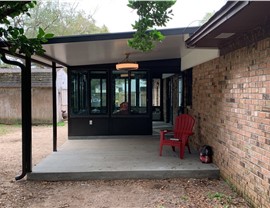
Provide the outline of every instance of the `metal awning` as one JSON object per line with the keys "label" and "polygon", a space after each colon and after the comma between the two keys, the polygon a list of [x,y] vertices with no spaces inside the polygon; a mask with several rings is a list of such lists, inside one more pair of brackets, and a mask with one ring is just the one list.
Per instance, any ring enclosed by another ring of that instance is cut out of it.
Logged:
{"label": "metal awning", "polygon": [[185,53],[185,43],[184,36],[188,34],[189,35],[195,32],[199,27],[191,27],[189,28],[180,28],[159,30],[166,36],[165,40],[157,44],[154,50],[150,52],[141,52],[130,48],[127,44],[128,39],[132,38],[134,32],[116,33],[101,34],[57,37],[50,39],[47,43],[43,45],[46,51],[44,56],[31,56],[34,59],[50,65],[52,61],[57,63],[58,65],[69,66],[92,65],[100,64],[117,63],[125,57],[125,53],[130,53],[130,60],[137,61],[160,60],[181,58],[181,55]]}

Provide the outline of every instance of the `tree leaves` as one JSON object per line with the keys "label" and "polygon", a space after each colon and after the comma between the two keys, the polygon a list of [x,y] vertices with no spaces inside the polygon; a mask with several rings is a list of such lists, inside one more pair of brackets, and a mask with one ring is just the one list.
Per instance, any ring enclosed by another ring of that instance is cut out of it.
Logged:
{"label": "tree leaves", "polygon": [[42,38],[45,34],[45,33],[43,29],[39,27],[39,31],[37,37],[38,38]]}
{"label": "tree leaves", "polygon": [[[25,34],[26,32],[23,27],[19,27],[15,25],[11,26],[10,20],[15,18],[22,14],[29,17],[31,13],[27,11],[32,8],[37,4],[36,1],[26,1],[22,2],[18,1],[13,2],[0,2],[0,38],[5,41],[10,51],[14,53],[16,52],[23,53],[29,56],[33,55],[35,53],[40,54],[44,53],[41,44],[48,41],[47,39],[53,37],[52,33],[47,33],[42,29],[47,27],[39,27],[37,37],[34,39],[28,39]],[[142,51],[147,51],[151,50],[155,47],[155,43],[164,39],[164,36],[158,31],[153,28],[156,26],[165,26],[167,22],[171,19],[172,14],[172,10],[168,10],[177,0],[163,1],[143,1],[129,0],[128,6],[136,10],[139,17],[139,20],[134,23],[133,28],[137,31],[132,39],[128,41],[129,46]],[[65,20],[65,24],[72,24],[76,18],[84,24],[76,24],[76,26],[84,29],[88,24],[80,13],[78,16],[71,15],[71,18]],[[52,26],[57,19],[63,19],[57,16],[53,22],[49,21]],[[43,22],[47,22],[44,19]],[[93,29],[97,31],[97,28]],[[102,29],[106,29],[106,27]]]}
{"label": "tree leaves", "polygon": [[133,48],[146,52],[152,50],[155,46],[155,42],[160,42],[165,38],[162,33],[153,28],[156,26],[165,26],[168,21],[172,18],[172,10],[167,10],[175,4],[176,0],[162,1],[143,1],[129,0],[128,6],[133,9],[136,10],[139,17],[139,20],[135,22],[132,26],[136,31],[132,39],[128,40],[128,45]]}
{"label": "tree leaves", "polygon": [[25,54],[26,56],[30,56],[34,54],[34,53],[38,54],[42,54],[45,52],[42,47],[41,43],[47,42],[47,39],[53,37],[53,34],[50,33],[46,34],[44,30],[40,27],[37,36],[35,39],[28,39],[25,34],[25,31],[23,27],[12,26],[8,18],[14,18],[22,14],[27,14],[25,15],[31,16],[28,10],[32,8],[36,5],[36,1],[16,2],[12,2],[0,2],[0,37],[2,41],[8,48],[10,52],[14,54],[16,52]]}
{"label": "tree leaves", "polygon": [[43,36],[47,39],[54,37],[54,34],[50,33],[46,34]]}
{"label": "tree leaves", "polygon": [[108,31],[106,26],[101,27],[97,26],[95,21],[93,18],[93,14],[89,14],[84,11],[77,8],[76,4],[68,2],[60,2],[56,0],[51,1],[38,1],[37,6],[28,13],[32,14],[30,19],[27,15],[19,16],[21,17],[10,22],[14,25],[20,24],[20,25],[27,29],[26,30],[25,33],[27,37],[35,38],[36,34],[40,27],[44,29],[47,33],[52,33],[56,36],[78,35],[85,34],[107,33]]}

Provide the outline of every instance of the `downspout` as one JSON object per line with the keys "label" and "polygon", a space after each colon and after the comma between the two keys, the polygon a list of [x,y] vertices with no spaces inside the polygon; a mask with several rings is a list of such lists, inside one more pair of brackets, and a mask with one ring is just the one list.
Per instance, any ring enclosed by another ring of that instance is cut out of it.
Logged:
{"label": "downspout", "polygon": [[25,177],[27,173],[32,172],[32,117],[31,94],[31,58],[26,56],[25,61],[25,65],[19,62],[15,61],[8,60],[5,53],[1,51],[0,53],[1,55],[1,59],[4,63],[13,65],[18,66],[21,68],[21,100],[22,122],[22,171],[21,175],[15,177],[16,180],[20,180]]}

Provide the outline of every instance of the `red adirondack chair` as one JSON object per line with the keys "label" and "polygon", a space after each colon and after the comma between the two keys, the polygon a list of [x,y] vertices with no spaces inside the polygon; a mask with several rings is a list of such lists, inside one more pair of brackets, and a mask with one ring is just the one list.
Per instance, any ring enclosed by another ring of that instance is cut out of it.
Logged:
{"label": "red adirondack chair", "polygon": [[[189,153],[191,153],[188,141],[189,136],[193,135],[193,134],[192,130],[195,123],[195,119],[191,116],[187,114],[182,114],[178,116],[177,115],[173,131],[171,130],[161,130],[160,133],[160,156],[162,156],[162,153],[163,145],[172,146],[173,151],[175,151],[175,147],[179,148],[180,149],[180,153],[179,155],[182,160],[184,157],[184,151],[186,146],[188,147]],[[172,138],[166,138],[166,134],[168,134],[169,133],[173,133],[173,134]]]}

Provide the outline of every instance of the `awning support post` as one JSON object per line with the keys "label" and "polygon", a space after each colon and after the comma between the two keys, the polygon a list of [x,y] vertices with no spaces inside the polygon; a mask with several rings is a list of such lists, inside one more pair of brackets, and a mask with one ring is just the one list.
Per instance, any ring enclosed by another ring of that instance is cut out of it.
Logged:
{"label": "awning support post", "polygon": [[56,67],[56,63],[54,62],[52,62],[52,83],[53,99],[53,150],[54,152],[57,151],[57,95],[56,82],[57,78]]}
{"label": "awning support post", "polygon": [[[22,70],[21,75],[21,86],[22,94],[21,92],[22,104],[22,125],[23,153],[24,157],[23,160],[26,174],[27,173],[32,172],[32,103],[31,82],[31,59],[30,57],[26,57],[25,62],[25,70]],[[18,180],[17,177],[16,180]]]}
{"label": "awning support post", "polygon": [[21,69],[21,96],[22,130],[22,171],[21,175],[15,177],[16,180],[20,180],[20,179],[24,178],[27,173],[32,172],[32,117],[31,88],[31,57],[25,57],[25,66],[21,63],[16,61],[7,60],[5,52],[1,51],[1,60],[5,63],[7,64],[19,66]]}

